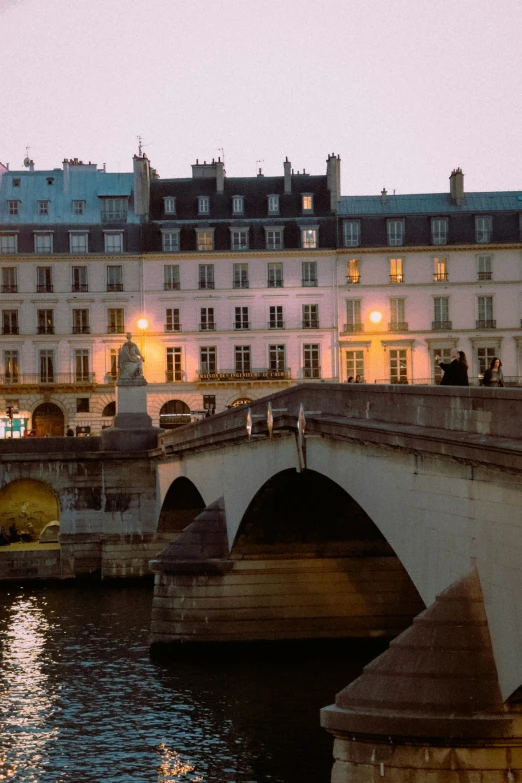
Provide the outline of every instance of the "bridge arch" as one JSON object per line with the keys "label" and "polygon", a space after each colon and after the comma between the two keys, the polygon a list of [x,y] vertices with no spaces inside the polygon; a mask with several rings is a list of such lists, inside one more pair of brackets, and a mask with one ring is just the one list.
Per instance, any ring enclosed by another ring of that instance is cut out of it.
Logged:
{"label": "bridge arch", "polygon": [[169,534],[176,535],[188,525],[205,507],[205,503],[195,484],[188,478],[181,476],[173,481],[166,494],[160,512],[158,523],[158,534]]}

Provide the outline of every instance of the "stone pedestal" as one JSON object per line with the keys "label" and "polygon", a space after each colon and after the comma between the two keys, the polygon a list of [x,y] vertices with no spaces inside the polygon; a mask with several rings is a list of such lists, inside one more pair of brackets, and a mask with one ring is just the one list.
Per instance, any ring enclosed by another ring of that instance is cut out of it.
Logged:
{"label": "stone pedestal", "polygon": [[152,426],[152,421],[147,412],[147,383],[144,377],[126,380],[118,379],[116,386],[116,404],[117,414],[112,427],[102,431],[102,449],[110,451],[125,451],[130,452],[146,450],[156,447],[158,435],[162,433],[163,429]]}

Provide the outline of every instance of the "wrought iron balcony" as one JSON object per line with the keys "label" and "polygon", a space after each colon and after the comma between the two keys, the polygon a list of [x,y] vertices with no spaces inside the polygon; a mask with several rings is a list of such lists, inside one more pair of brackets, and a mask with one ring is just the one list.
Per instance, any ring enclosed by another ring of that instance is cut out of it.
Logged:
{"label": "wrought iron balcony", "polygon": [[95,373],[82,373],[77,375],[76,373],[61,373],[45,372],[47,373],[30,374],[14,373],[0,375],[0,383],[5,386],[25,386],[58,385],[77,386],[94,385],[95,381]]}
{"label": "wrought iron balcony", "polygon": [[302,328],[305,329],[318,329],[320,328],[319,324],[319,320],[317,319],[311,318],[313,319],[308,318],[310,319],[303,319],[302,324]]}
{"label": "wrought iron balcony", "polygon": [[270,288],[282,288],[283,286],[283,280],[281,279],[268,279],[267,282],[267,287]]}
{"label": "wrought iron balcony", "polygon": [[199,331],[215,331],[215,322],[205,322],[199,324]]}
{"label": "wrought iron balcony", "polygon": [[36,289],[37,293],[52,293],[53,291],[53,285],[49,283],[47,284],[37,284]]}
{"label": "wrought iron balcony", "polygon": [[216,287],[214,281],[199,280],[199,284],[198,286],[200,290],[203,289],[208,289],[212,290]]}
{"label": "wrought iron balcony", "polygon": [[15,284],[11,285],[2,285],[1,288],[2,293],[17,293],[18,291],[18,286]]}
{"label": "wrought iron balcony", "polygon": [[53,334],[55,333],[54,326],[52,325],[38,325],[37,328],[37,333],[40,334]]}
{"label": "wrought iron balcony", "polygon": [[107,286],[107,292],[122,292],[123,290],[123,283],[108,283]]}
{"label": "wrought iron balcony", "polygon": [[390,282],[393,283],[404,283],[404,276],[401,274],[390,274]]}
{"label": "wrought iron balcony", "polygon": [[17,325],[4,325],[2,329],[2,334],[5,335],[18,335],[19,333],[19,326]]}
{"label": "wrought iron balcony", "polygon": [[452,329],[452,321],[438,320],[434,320],[436,321],[432,321],[432,330],[436,331],[437,330],[441,330],[446,331]]}
{"label": "wrought iron balcony", "polygon": [[285,328],[285,324],[284,320],[280,319],[272,319],[274,320],[270,320],[267,324],[267,328],[270,329],[283,329]]}
{"label": "wrought iron balcony", "polygon": [[478,272],[478,279],[479,281],[490,280],[492,279],[492,272],[490,271],[484,271],[482,272]]}
{"label": "wrought iron balcony", "polygon": [[166,371],[165,377],[166,383],[179,382],[183,382],[183,375],[182,371]]}
{"label": "wrought iron balcony", "polygon": [[408,323],[406,322],[393,321],[388,324],[388,330],[391,332],[401,332],[408,331]]}
{"label": "wrought iron balcony", "polygon": [[302,287],[316,287],[318,286],[318,282],[317,278],[313,279],[304,279],[303,277],[302,282]]}
{"label": "wrought iron balcony", "polygon": [[175,282],[164,282],[164,289],[165,291],[176,290],[180,290],[180,282],[178,281],[179,282],[173,281]]}
{"label": "wrought iron balcony", "polygon": [[86,283],[77,283],[72,285],[71,290],[73,292],[88,292],[88,284]]}
{"label": "wrought iron balcony", "polygon": [[343,331],[349,333],[359,333],[364,332],[364,324],[356,322],[357,323],[350,323],[344,324]]}
{"label": "wrought iron balcony", "polygon": [[108,325],[107,329],[107,333],[110,334],[124,334],[125,330],[124,325]]}
{"label": "wrought iron balcony", "polygon": [[126,223],[127,219],[128,211],[125,209],[121,210],[103,210],[101,213],[101,222],[105,224],[110,223]]}
{"label": "wrought iron balcony", "polygon": [[164,331],[167,332],[181,332],[182,330],[182,325],[179,323],[168,323],[164,325]]}
{"label": "wrought iron balcony", "polygon": [[232,382],[240,380],[253,381],[282,380],[287,380],[291,379],[291,371],[287,369],[283,370],[267,369],[262,370],[253,370],[249,372],[237,372],[234,370],[229,370],[210,372],[199,372],[199,381],[206,382]]}
{"label": "wrought iron balcony", "polygon": [[235,321],[233,325],[233,329],[236,330],[249,330],[251,327],[251,323],[248,321]]}
{"label": "wrought iron balcony", "polygon": [[476,321],[476,328],[479,329],[496,329],[496,320],[487,319],[485,320],[480,319]]}
{"label": "wrought iron balcony", "polygon": [[75,334],[90,334],[90,326],[86,325],[74,325],[72,329],[72,333]]}
{"label": "wrought iron balcony", "polygon": [[360,276],[359,272],[354,274],[350,274],[346,275],[346,283],[349,284],[359,284],[360,282]]}
{"label": "wrought iron balcony", "polygon": [[303,378],[308,379],[320,379],[321,377],[321,372],[320,368],[304,368],[303,373]]}
{"label": "wrought iron balcony", "polygon": [[236,289],[248,289],[249,287],[249,283],[248,279],[243,279],[245,280],[234,280],[233,283],[233,288]]}
{"label": "wrought iron balcony", "polygon": [[446,272],[435,272],[434,275],[434,282],[443,282],[448,280],[448,273]]}

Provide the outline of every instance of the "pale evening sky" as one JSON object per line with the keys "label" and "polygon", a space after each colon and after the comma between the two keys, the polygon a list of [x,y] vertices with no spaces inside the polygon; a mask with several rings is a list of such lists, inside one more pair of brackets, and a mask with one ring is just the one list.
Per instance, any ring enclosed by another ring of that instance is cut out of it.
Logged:
{"label": "pale evening sky", "polygon": [[38,169],[59,167],[66,156],[107,165],[107,171],[130,171],[139,133],[151,163],[163,178],[190,176],[195,158],[210,160],[224,152],[228,176],[252,176],[260,165],[266,175],[282,175],[286,155],[295,169],[324,174],[328,152],[342,156],[342,195],[378,194],[383,187],[398,193],[447,191],[451,169],[462,167],[467,191],[522,189],[522,2],[518,0],[228,0],[0,0],[0,161],[21,169],[27,145]]}

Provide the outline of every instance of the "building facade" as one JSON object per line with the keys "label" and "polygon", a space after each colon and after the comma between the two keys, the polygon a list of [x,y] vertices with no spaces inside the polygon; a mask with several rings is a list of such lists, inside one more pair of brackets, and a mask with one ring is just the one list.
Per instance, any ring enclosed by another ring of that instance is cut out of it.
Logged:
{"label": "building facade", "polygon": [[77,160],[65,160],[59,169],[38,172],[28,158],[20,172],[0,166],[0,370],[1,394],[0,437],[19,437],[32,428],[40,435],[61,434],[70,427],[77,434],[98,434],[114,416],[118,350],[130,330],[145,356],[148,409],[155,425],[173,427],[210,412],[246,402],[298,382],[357,378],[373,383],[434,383],[441,378],[434,356],[448,357],[453,346],[461,347],[469,357],[471,382],[477,382],[493,356],[500,356],[508,382],[517,384],[522,373],[522,195],[518,193],[465,193],[463,173],[455,169],[447,193],[414,195],[340,196],[340,158],[329,154],[324,176],[293,171],[287,158],[281,176],[227,177],[222,160],[193,164],[191,178],[159,179],[145,156],[134,156],[132,172],[115,174]]}

